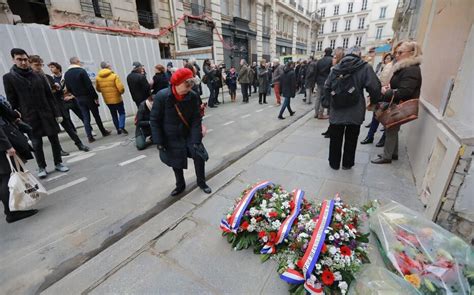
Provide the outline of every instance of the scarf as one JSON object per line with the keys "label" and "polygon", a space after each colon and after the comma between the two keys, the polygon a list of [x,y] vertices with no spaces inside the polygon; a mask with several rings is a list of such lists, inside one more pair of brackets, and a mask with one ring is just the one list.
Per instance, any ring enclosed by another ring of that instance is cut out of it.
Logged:
{"label": "scarf", "polygon": [[148,100],[146,100],[145,103],[148,109],[151,111],[153,104],[153,102]]}
{"label": "scarf", "polygon": [[185,97],[187,95],[179,95],[176,90],[176,87],[173,85],[171,86],[173,95],[177,101],[182,101]]}

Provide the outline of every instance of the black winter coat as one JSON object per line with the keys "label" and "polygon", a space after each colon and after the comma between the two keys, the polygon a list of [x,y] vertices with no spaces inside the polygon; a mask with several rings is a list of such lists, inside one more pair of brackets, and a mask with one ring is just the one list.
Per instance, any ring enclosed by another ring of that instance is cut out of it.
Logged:
{"label": "black winter coat", "polygon": [[291,68],[287,66],[284,67],[283,73],[280,77],[280,88],[281,96],[285,97],[286,98],[291,98],[295,97],[296,93],[296,76],[295,71]]}
{"label": "black winter coat", "polygon": [[371,65],[364,61],[358,56],[350,54],[344,57],[338,64],[333,67],[328,78],[325,83],[324,88],[324,93],[325,97],[331,97],[331,89],[330,85],[332,80],[338,75],[351,73],[352,75],[356,90],[359,94],[359,99],[357,104],[344,108],[335,108],[331,105],[330,109],[329,120],[330,124],[341,125],[361,125],[365,119],[366,103],[363,90],[366,89],[370,96],[371,103],[375,104],[380,101],[381,95],[381,84]]}
{"label": "black winter coat", "polygon": [[315,85],[316,81],[317,67],[317,61],[312,61],[307,65],[305,75],[305,88],[308,89],[312,89]]}
{"label": "black winter coat", "polygon": [[332,65],[332,58],[334,58],[330,55],[326,55],[318,61],[316,67],[316,84],[322,86],[323,86],[325,82],[329,75]]}
{"label": "black winter coat", "polygon": [[166,74],[164,73],[156,73],[153,77],[153,81],[152,94],[154,95],[161,90],[169,87],[169,80]]}
{"label": "black winter coat", "polygon": [[396,63],[395,64],[392,69],[393,71],[393,75],[390,81],[390,88],[384,95],[384,101],[390,101],[394,93],[394,103],[397,104],[401,101],[407,101],[407,100],[419,98],[422,83],[422,79],[420,66],[421,62],[421,58],[409,58]]}
{"label": "black winter coat", "polygon": [[144,101],[150,96],[151,92],[150,86],[146,78],[146,76],[138,72],[134,71],[132,71],[127,77],[127,82],[129,90],[131,94],[132,98],[135,103],[139,104]]}
{"label": "black winter coat", "polygon": [[144,135],[147,136],[151,135],[150,116],[150,111],[147,106],[145,101],[140,104],[137,113],[136,127],[137,125],[136,132],[136,136],[138,136],[139,132],[143,132]]}
{"label": "black winter coat", "polygon": [[86,71],[82,68],[78,66],[71,66],[64,75],[65,84],[68,91],[72,94],[79,100],[98,100],[98,95]]}
{"label": "black winter coat", "polygon": [[[150,116],[150,122],[152,130],[152,137],[155,144],[164,146],[166,150],[160,150],[160,157],[161,161],[172,168],[183,169],[187,169],[187,157],[195,157],[193,144],[200,144],[202,140],[200,108],[200,97],[193,91],[189,92],[182,101],[178,102],[172,93],[171,88],[160,90],[154,97],[154,101]],[[178,106],[182,114],[191,128],[187,128],[179,116],[175,108],[175,104]]]}
{"label": "black winter coat", "polygon": [[20,111],[23,120],[32,127],[32,135],[39,137],[57,135],[60,130],[56,118],[61,116],[61,115],[56,105],[54,96],[46,79],[39,74],[35,73],[30,69],[26,71],[13,66],[9,72],[2,77],[7,98],[11,105],[12,109]]}

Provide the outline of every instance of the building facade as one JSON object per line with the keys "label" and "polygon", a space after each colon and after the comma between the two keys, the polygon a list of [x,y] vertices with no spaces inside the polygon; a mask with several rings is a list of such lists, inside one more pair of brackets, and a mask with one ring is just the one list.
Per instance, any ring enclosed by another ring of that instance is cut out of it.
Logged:
{"label": "building facade", "polygon": [[393,36],[392,24],[394,15],[397,7],[397,2],[392,0],[318,0],[318,7],[322,20],[316,44],[316,54],[321,55],[325,48],[329,47],[333,48],[338,47],[348,48],[356,45],[365,50],[385,44],[391,40]]}
{"label": "building facade", "polygon": [[36,23],[48,25],[59,25],[75,23],[110,28],[121,28],[131,31],[149,32],[158,35],[161,58],[187,58],[192,56],[200,58],[211,58],[218,62],[224,62],[228,65],[237,65],[241,59],[256,61],[262,58],[269,59],[284,55],[309,55],[315,52],[316,34],[320,24],[320,19],[316,12],[317,2],[309,0],[185,0],[180,1],[144,0],[129,1],[109,0],[80,0],[72,1],[50,0],[0,0],[0,22],[13,24],[22,23]]}

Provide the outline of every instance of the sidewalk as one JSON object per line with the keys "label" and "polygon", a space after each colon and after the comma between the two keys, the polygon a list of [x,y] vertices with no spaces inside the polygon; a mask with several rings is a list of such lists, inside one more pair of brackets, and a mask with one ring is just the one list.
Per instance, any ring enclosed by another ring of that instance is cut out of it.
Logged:
{"label": "sidewalk", "polygon": [[[418,199],[404,145],[405,141],[403,130],[401,134],[400,160],[388,165],[372,165],[369,160],[382,151],[373,145],[358,146],[356,164],[351,170],[333,170],[329,168],[327,158],[329,140],[320,135],[327,127],[327,121],[315,120],[311,112],[212,178],[209,182],[215,193],[206,196],[199,190],[194,190],[167,209],[92,259],[46,290],[43,294],[72,294],[83,293],[104,294],[119,293],[152,294],[189,294],[288,294],[287,285],[277,277],[275,262],[271,261],[262,264],[252,250],[234,251],[222,236],[218,226],[227,208],[231,207],[235,198],[249,185],[261,180],[270,180],[290,190],[301,187],[306,193],[306,197],[317,201],[332,197],[338,192],[347,203],[362,205],[369,199],[393,199],[415,210],[422,210],[422,204]],[[373,263],[381,263],[376,249],[372,247],[371,256]],[[361,130],[361,139],[367,131]]]}

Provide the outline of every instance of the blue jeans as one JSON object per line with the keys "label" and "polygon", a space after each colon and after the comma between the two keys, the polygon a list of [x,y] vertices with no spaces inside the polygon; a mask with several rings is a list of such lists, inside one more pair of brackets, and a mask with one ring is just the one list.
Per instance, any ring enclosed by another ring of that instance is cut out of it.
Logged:
{"label": "blue jeans", "polygon": [[109,104],[107,105],[110,111],[114,125],[117,130],[124,129],[125,125],[125,118],[126,118],[124,106],[123,102],[116,104]]}
{"label": "blue jeans", "polygon": [[287,108],[290,113],[290,116],[292,112],[293,114],[293,111],[291,109],[290,102],[291,98],[287,97],[284,97],[284,101],[282,105],[280,111],[279,116],[280,118],[283,114],[286,108]]}
{"label": "blue jeans", "polygon": [[105,134],[107,131],[104,127],[100,116],[98,107],[93,100],[87,97],[79,97],[78,100],[79,106],[83,115],[84,123],[85,130],[88,137],[88,138],[92,138],[92,128],[90,122],[91,122],[91,118],[90,114],[91,112],[94,117],[97,125],[102,134]]}
{"label": "blue jeans", "polygon": [[[372,139],[373,139],[375,134],[377,130],[379,125],[379,121],[376,119],[375,114],[374,114],[372,119],[368,133],[367,138]],[[385,132],[382,137],[382,138],[385,137]]]}

